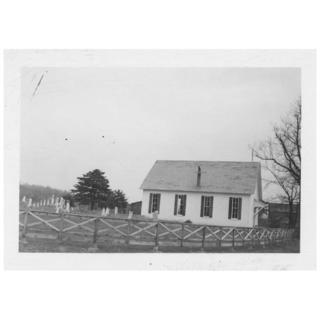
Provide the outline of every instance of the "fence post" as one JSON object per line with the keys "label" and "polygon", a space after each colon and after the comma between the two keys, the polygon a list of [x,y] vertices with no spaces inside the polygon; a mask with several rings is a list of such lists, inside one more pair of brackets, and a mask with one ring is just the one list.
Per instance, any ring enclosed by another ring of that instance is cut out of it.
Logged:
{"label": "fence post", "polygon": [[93,241],[92,245],[88,248],[88,252],[97,252],[98,250],[97,242],[98,234],[98,223],[100,218],[95,218],[94,221],[94,226],[93,237]]}
{"label": "fence post", "polygon": [[259,247],[261,246],[260,236],[260,232],[258,229],[256,241],[256,246]]}
{"label": "fence post", "polygon": [[155,226],[155,245],[153,251],[156,251],[157,252],[159,248],[158,238],[159,234],[159,223],[157,222]]}
{"label": "fence post", "polygon": [[262,240],[262,247],[265,248],[266,246],[266,241],[267,237],[265,233],[266,233],[266,231],[264,228],[262,234],[263,235]]}
{"label": "fence post", "polygon": [[254,246],[254,232],[255,234],[254,227],[252,231],[251,242],[253,248]]}
{"label": "fence post", "polygon": [[127,223],[128,223],[127,226],[127,231],[126,244],[129,245],[130,243],[130,236],[131,226],[131,222],[128,218]]}
{"label": "fence post", "polygon": [[96,218],[94,221],[94,228],[93,239],[93,243],[95,246],[97,242],[98,232],[98,226],[99,218]]}
{"label": "fence post", "polygon": [[64,219],[63,213],[61,210],[60,215],[60,222],[59,233],[58,238],[61,243],[62,241],[63,235]]}
{"label": "fence post", "polygon": [[217,244],[220,249],[222,244],[221,241],[221,234],[220,236],[221,232],[221,229],[223,228],[219,227],[219,232],[218,233],[219,237],[218,235],[219,239],[217,241],[219,242]]}
{"label": "fence post", "polygon": [[233,227],[232,234],[232,247],[234,250],[235,244],[235,230]]}
{"label": "fence post", "polygon": [[27,232],[28,220],[29,210],[28,208],[25,212],[24,217],[23,227],[22,236],[23,241],[26,242],[26,236]]}
{"label": "fence post", "polygon": [[275,242],[276,232],[274,231],[272,232],[271,243],[274,245],[276,241]]}
{"label": "fence post", "polygon": [[181,228],[181,234],[180,247],[183,247],[184,231],[184,223],[182,223]]}
{"label": "fence post", "polygon": [[204,226],[202,230],[202,238],[201,251],[204,251],[205,245],[205,240],[206,230],[206,226]]}

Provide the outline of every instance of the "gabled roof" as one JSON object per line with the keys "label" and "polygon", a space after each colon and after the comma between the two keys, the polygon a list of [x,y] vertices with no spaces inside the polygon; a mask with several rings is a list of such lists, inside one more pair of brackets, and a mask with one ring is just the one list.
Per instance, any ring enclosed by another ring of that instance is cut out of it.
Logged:
{"label": "gabled roof", "polygon": [[[157,160],[141,185],[141,189],[154,190],[202,192],[222,193],[233,194],[253,194],[258,185],[258,197],[262,200],[261,189],[261,167],[259,162],[232,162],[210,161],[179,161]],[[198,165],[201,169],[201,182],[199,188],[197,185],[197,175]]]}

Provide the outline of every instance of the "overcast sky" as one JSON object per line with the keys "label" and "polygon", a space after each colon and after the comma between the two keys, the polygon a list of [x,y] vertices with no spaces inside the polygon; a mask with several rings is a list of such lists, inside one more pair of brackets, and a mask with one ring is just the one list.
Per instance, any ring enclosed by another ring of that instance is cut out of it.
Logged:
{"label": "overcast sky", "polygon": [[[285,115],[300,95],[300,73],[298,69],[290,68],[143,68],[27,68],[22,70],[21,151],[21,182],[44,185],[69,190],[76,182],[76,178],[89,171],[97,168],[105,171],[112,189],[122,189],[131,201],[141,200],[140,185],[156,159],[179,160],[208,160],[251,161],[251,155],[248,146],[266,138],[271,135],[272,124],[278,122],[281,116]],[[35,90],[43,73],[44,75],[38,89]]]}

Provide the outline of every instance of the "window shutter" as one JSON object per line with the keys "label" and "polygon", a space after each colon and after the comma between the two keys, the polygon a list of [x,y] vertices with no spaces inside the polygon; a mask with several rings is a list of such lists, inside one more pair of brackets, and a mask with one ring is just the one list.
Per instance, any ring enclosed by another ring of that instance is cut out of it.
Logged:
{"label": "window shutter", "polygon": [[178,195],[175,195],[174,211],[174,215],[177,215],[177,209]]}
{"label": "window shutter", "polygon": [[152,198],[153,194],[151,193],[150,192],[149,199],[149,206],[148,213],[151,213],[152,202]]}
{"label": "window shutter", "polygon": [[186,208],[186,195],[184,195],[182,199],[183,201],[183,210],[182,215],[185,216]]}
{"label": "window shutter", "polygon": [[232,199],[230,196],[229,201],[229,208],[228,219],[231,219],[232,215],[231,216],[232,212]]}
{"label": "window shutter", "polygon": [[158,194],[158,206],[157,210],[158,208],[158,213],[160,213],[160,204],[161,194]]}
{"label": "window shutter", "polygon": [[239,207],[238,211],[239,209],[238,219],[241,220],[241,216],[242,204],[242,198],[239,198]]}
{"label": "window shutter", "polygon": [[204,196],[202,196],[201,199],[201,209],[200,216],[203,217],[203,213],[204,201]]}
{"label": "window shutter", "polygon": [[210,206],[209,213],[209,217],[212,217],[213,207],[213,197],[210,197]]}

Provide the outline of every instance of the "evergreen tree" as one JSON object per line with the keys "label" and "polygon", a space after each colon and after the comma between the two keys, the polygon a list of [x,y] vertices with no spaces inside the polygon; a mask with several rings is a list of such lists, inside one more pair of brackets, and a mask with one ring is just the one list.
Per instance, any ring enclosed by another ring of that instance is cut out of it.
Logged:
{"label": "evergreen tree", "polygon": [[109,187],[109,183],[108,179],[103,175],[106,174],[98,169],[94,169],[96,170],[90,171],[82,176],[77,178],[78,182],[74,187],[72,191],[74,196],[74,200],[80,202],[80,204],[88,204],[92,210],[98,207],[103,207],[107,204],[111,191]]}
{"label": "evergreen tree", "polygon": [[113,190],[111,194],[110,195],[108,203],[111,208],[117,207],[120,208],[125,208],[128,206],[128,202],[125,195],[123,191],[119,190]]}

